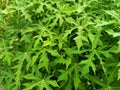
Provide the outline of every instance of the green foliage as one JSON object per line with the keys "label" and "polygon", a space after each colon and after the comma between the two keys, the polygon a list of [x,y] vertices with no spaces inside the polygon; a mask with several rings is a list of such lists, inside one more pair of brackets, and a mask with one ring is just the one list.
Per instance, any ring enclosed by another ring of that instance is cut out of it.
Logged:
{"label": "green foliage", "polygon": [[0,83],[4,88],[6,90],[120,90],[120,28],[120,0],[0,0]]}

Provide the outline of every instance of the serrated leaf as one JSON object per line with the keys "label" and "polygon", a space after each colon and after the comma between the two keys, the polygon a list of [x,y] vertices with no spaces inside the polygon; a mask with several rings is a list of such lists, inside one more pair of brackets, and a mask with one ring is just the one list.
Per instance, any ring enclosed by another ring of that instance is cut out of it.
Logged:
{"label": "serrated leaf", "polygon": [[83,74],[80,76],[83,76],[89,73],[89,67],[90,66],[86,65],[82,68],[81,73]]}
{"label": "serrated leaf", "polygon": [[73,11],[74,12],[76,8],[75,6],[71,6],[71,7],[67,4],[65,5],[67,6],[63,8],[62,6],[61,11],[67,15],[71,15]]}
{"label": "serrated leaf", "polygon": [[62,42],[59,42],[58,46],[60,50],[61,48],[62,50],[62,45],[63,47]]}
{"label": "serrated leaf", "polygon": [[67,30],[64,32],[63,39],[63,40],[67,42],[67,38],[70,33],[71,35],[72,29],[69,30]]}
{"label": "serrated leaf", "polygon": [[58,76],[58,81],[62,81],[63,80],[67,81],[68,79],[68,75],[69,73],[65,71],[62,71],[60,76]]}
{"label": "serrated leaf", "polygon": [[72,71],[74,70],[74,66],[73,66],[67,70],[60,70],[58,71],[62,73],[58,76],[58,81],[62,81],[63,80],[67,81],[69,76],[71,76]]}
{"label": "serrated leaf", "polygon": [[114,37],[119,37],[120,36],[120,32],[115,32],[111,29],[105,31],[108,33],[108,34],[113,36]]}
{"label": "serrated leaf", "polygon": [[93,46],[94,43],[95,35],[93,35],[93,34],[89,32],[89,33],[88,35],[90,40]]}
{"label": "serrated leaf", "polygon": [[65,20],[69,23],[76,25],[78,25],[74,19],[70,17],[69,18],[65,18]]}
{"label": "serrated leaf", "polygon": [[41,5],[36,9],[36,13],[39,13],[44,12],[43,5],[45,5],[41,3]]}
{"label": "serrated leaf", "polygon": [[48,49],[45,51],[47,51],[53,56],[60,56],[58,52],[57,51],[57,50]]}
{"label": "serrated leaf", "polygon": [[59,24],[61,27],[64,21],[63,16],[59,14],[58,13],[57,17],[59,21]]}
{"label": "serrated leaf", "polygon": [[116,11],[112,10],[108,10],[106,11],[105,12],[110,15],[114,18],[118,20],[120,24],[120,16]]}
{"label": "serrated leaf", "polygon": [[31,65],[34,65],[37,60],[38,57],[40,53],[37,53],[36,55],[32,57],[32,60]]}
{"label": "serrated leaf", "polygon": [[27,74],[23,76],[22,77],[28,80],[37,80],[39,78],[37,77],[32,74]]}
{"label": "serrated leaf", "polygon": [[92,52],[98,45],[99,40],[100,42],[99,38],[100,40],[101,30],[99,30],[95,36],[94,40],[92,44]]}
{"label": "serrated leaf", "polygon": [[47,40],[45,41],[43,41],[43,47],[45,47],[51,44],[51,41]]}
{"label": "serrated leaf", "polygon": [[65,64],[66,61],[63,57],[59,57],[55,59],[54,63],[57,64]]}
{"label": "serrated leaf", "polygon": [[39,69],[43,67],[45,67],[46,70],[49,71],[48,68],[49,63],[49,59],[48,59],[46,51],[43,51],[41,55],[41,56],[38,66]]}
{"label": "serrated leaf", "polygon": [[69,59],[65,60],[66,67],[66,71],[67,70],[69,66],[72,62],[71,63],[71,58],[67,58]]}
{"label": "serrated leaf", "polygon": [[113,24],[116,22],[114,21],[107,21],[109,22],[105,21],[101,21],[95,26],[99,27],[97,26],[103,26]]}
{"label": "serrated leaf", "polygon": [[94,63],[92,61],[91,63],[91,67],[95,75],[96,71],[96,67]]}
{"label": "serrated leaf", "polygon": [[37,81],[37,82],[26,83],[22,84],[26,87],[22,90],[31,90],[33,87],[41,85],[41,81]]}
{"label": "serrated leaf", "polygon": [[83,31],[82,33],[82,28],[81,26],[78,30],[77,35],[74,39],[76,43],[78,50],[82,47],[82,41],[84,36],[82,35]]}
{"label": "serrated leaf", "polygon": [[55,87],[59,87],[59,86],[55,80],[48,80],[47,83],[48,83],[52,86]]}
{"label": "serrated leaf", "polygon": [[97,84],[103,87],[107,86],[105,85],[107,84],[103,82],[96,76],[89,76],[91,81],[92,81]]}
{"label": "serrated leaf", "polygon": [[41,85],[40,90],[44,90],[42,89],[46,88],[46,90],[52,90],[52,89],[49,85],[46,80],[42,79],[41,81]]}

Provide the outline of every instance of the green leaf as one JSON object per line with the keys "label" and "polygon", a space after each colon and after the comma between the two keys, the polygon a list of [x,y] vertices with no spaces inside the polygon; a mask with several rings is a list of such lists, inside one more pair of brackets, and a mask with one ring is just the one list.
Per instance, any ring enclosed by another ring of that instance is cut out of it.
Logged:
{"label": "green leaf", "polygon": [[82,43],[84,35],[83,37],[83,34],[82,27],[79,27],[77,34],[77,35],[74,39],[76,43],[78,50],[82,47]]}
{"label": "green leaf", "polygon": [[45,47],[51,45],[51,41],[50,40],[46,40],[44,41],[43,42],[43,47]]}
{"label": "green leaf", "polygon": [[92,51],[98,46],[98,42],[101,40],[99,39],[101,34],[101,30],[98,29],[98,31],[96,35],[95,34],[95,38],[92,44]]}
{"label": "green leaf", "polygon": [[105,83],[96,76],[92,76],[90,75],[89,77],[91,81],[103,87],[107,86],[106,85],[106,83]]}
{"label": "green leaf", "polygon": [[47,83],[54,87],[59,87],[59,86],[55,80],[50,80],[48,81],[47,82]]}
{"label": "green leaf", "polygon": [[36,77],[32,74],[27,74],[23,76],[22,77],[28,80],[37,80],[39,78],[37,77]]}
{"label": "green leaf", "polygon": [[7,65],[11,65],[11,63],[12,53],[8,52],[8,50],[4,39],[2,39],[2,41],[4,52],[5,56],[4,60],[9,64]]}
{"label": "green leaf", "polygon": [[67,38],[69,34],[70,35],[72,31],[72,29],[68,30],[67,29],[64,33],[62,39],[63,37],[63,40],[67,42]]}
{"label": "green leaf", "polygon": [[108,34],[113,36],[114,37],[119,37],[120,36],[120,32],[115,32],[111,29],[106,31]]}
{"label": "green leaf", "polygon": [[52,90],[48,83],[46,83],[46,80],[42,79],[41,81],[41,85],[40,90],[43,90],[43,88],[46,88],[46,90]]}
{"label": "green leaf", "polygon": [[74,66],[73,66],[67,70],[59,70],[60,74],[61,73],[58,77],[58,81],[62,81],[63,80],[67,81],[69,76],[71,76],[72,71],[74,70]]}
{"label": "green leaf", "polygon": [[95,35],[93,35],[93,34],[89,32],[88,35],[90,40],[92,44],[92,47],[94,45]]}
{"label": "green leaf", "polygon": [[65,18],[67,22],[71,24],[78,25],[77,23],[73,18],[69,17],[67,18]]}
{"label": "green leaf", "polygon": [[120,74],[120,67],[119,63],[120,59],[120,0],[0,0],[0,82],[5,90],[73,90],[71,89],[78,90],[119,90]]}
{"label": "green leaf", "polygon": [[109,86],[104,89],[105,90],[112,90],[114,89],[110,86]]}
{"label": "green leaf", "polygon": [[118,71],[118,80],[120,80],[120,68]]}
{"label": "green leaf", "polygon": [[71,58],[69,58],[65,60],[66,67],[66,71],[68,68],[70,64],[71,66],[72,61]]}
{"label": "green leaf", "polygon": [[105,12],[110,15],[114,18],[118,20],[119,24],[120,22],[120,16],[116,11],[112,10],[106,10]]}
{"label": "green leaf", "polygon": [[62,75],[58,76],[58,81],[62,81],[63,80],[67,81],[68,79],[68,75],[69,75],[68,71],[66,71],[60,70],[61,74]]}
{"label": "green leaf", "polygon": [[90,66],[86,65],[82,68],[82,71],[81,69],[82,75],[80,76],[83,76],[89,73],[89,67]]}
{"label": "green leaf", "polygon": [[[41,87],[41,83],[43,83],[41,81],[37,81],[37,82],[26,83],[22,84],[26,87],[22,90],[30,90],[34,87],[38,85],[39,86]],[[41,88],[41,90],[42,90],[42,89]]]}
{"label": "green leaf", "polygon": [[75,90],[77,90],[79,87],[79,85],[81,81],[80,80],[79,69],[77,64],[75,64],[74,77],[74,82]]}
{"label": "green leaf", "polygon": [[67,84],[66,82],[67,85],[65,85],[65,90],[69,90],[67,89],[72,90],[72,79],[70,77]]}
{"label": "green leaf", "polygon": [[60,56],[58,52],[57,51],[57,50],[48,49],[45,51],[49,52],[52,56]]}
{"label": "green leaf", "polygon": [[49,71],[48,67],[49,65],[49,60],[47,56],[47,54],[44,50],[41,55],[41,56],[38,67],[39,69],[43,67],[45,67],[46,70]]}

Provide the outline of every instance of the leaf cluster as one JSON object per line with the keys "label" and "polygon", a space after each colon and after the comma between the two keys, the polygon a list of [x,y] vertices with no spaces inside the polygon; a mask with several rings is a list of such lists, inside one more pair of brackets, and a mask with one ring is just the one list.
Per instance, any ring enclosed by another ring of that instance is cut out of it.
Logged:
{"label": "leaf cluster", "polygon": [[1,0],[0,3],[0,83],[4,88],[6,90],[120,90],[120,36],[120,0]]}

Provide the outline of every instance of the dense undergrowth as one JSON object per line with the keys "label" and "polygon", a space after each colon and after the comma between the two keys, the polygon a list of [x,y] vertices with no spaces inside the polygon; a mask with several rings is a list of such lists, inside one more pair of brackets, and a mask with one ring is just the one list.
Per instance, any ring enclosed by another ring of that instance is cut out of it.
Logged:
{"label": "dense undergrowth", "polygon": [[120,0],[0,0],[0,82],[5,90],[120,90],[120,43]]}

